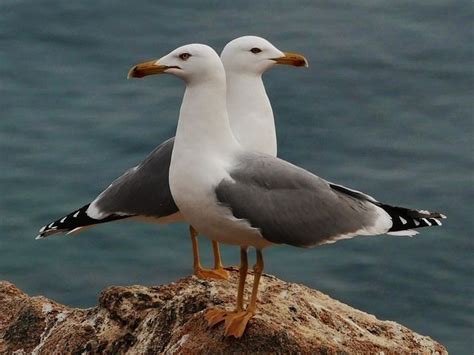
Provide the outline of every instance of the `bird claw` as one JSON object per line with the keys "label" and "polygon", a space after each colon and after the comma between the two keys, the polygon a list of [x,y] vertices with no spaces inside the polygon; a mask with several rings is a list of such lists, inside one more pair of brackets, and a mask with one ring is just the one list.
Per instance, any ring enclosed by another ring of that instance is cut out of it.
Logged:
{"label": "bird claw", "polygon": [[238,312],[232,312],[227,315],[225,319],[225,323],[224,336],[233,336],[236,338],[240,338],[244,333],[248,323],[250,319],[254,316],[254,312],[248,311],[242,311]]}
{"label": "bird claw", "polygon": [[218,309],[211,309],[206,312],[205,317],[208,323],[208,327],[212,327],[223,321],[225,322],[224,329],[224,336],[233,336],[236,338],[240,338],[244,333],[248,323],[250,319],[254,316],[254,312],[250,311],[229,311]]}
{"label": "bird claw", "polygon": [[198,268],[194,270],[194,275],[200,279],[208,279],[227,280],[229,277],[229,272],[223,268],[210,269]]}
{"label": "bird claw", "polygon": [[220,309],[215,308],[208,310],[205,314],[205,318],[208,323],[208,327],[212,327],[225,320],[225,318],[228,312],[224,310]]}

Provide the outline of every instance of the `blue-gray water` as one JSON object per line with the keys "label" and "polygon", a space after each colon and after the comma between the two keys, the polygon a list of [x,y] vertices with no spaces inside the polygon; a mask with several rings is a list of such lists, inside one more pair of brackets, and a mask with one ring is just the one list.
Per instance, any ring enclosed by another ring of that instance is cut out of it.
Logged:
{"label": "blue-gray water", "polygon": [[[422,5],[407,1],[340,1],[259,3],[249,2],[106,1],[65,1],[1,0],[0,5],[0,147],[1,151],[0,193],[0,278],[9,280],[30,294],[41,294],[72,306],[90,306],[96,304],[99,291],[108,285],[163,284],[191,273],[191,247],[185,225],[159,226],[127,222],[101,226],[76,236],[34,241],[37,228],[90,201],[118,175],[141,160],[158,144],[174,134],[184,83],[168,75],[127,82],[125,73],[135,63],[162,56],[179,45],[194,42],[208,43],[220,51],[228,40],[249,33],[266,37],[281,49],[304,53],[310,61],[310,69],[276,68],[264,76],[277,121],[280,156],[335,182],[367,192],[384,202],[445,212],[449,218],[443,227],[426,229],[416,238],[384,237],[363,237],[309,250],[282,246],[266,251],[266,271],[289,281],[304,283],[382,319],[394,320],[444,343],[453,354],[468,354],[473,352],[473,238],[472,208],[473,192],[473,4],[468,1],[427,1]],[[224,254],[226,264],[238,263],[236,248],[225,247]],[[202,239],[201,248],[207,262],[211,262],[209,241]]]}

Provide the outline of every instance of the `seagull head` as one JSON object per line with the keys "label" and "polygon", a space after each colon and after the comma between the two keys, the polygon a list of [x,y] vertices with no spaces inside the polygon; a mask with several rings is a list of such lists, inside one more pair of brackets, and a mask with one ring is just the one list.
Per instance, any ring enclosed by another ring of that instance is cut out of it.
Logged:
{"label": "seagull head", "polygon": [[157,60],[153,60],[138,64],[129,69],[128,78],[141,78],[149,75],[166,73],[174,75],[183,79],[186,83],[190,83],[200,81],[204,81],[220,75],[225,75],[222,63],[216,52],[209,46],[202,44],[190,44],[179,47],[168,54]]}
{"label": "seagull head", "polygon": [[283,52],[278,49],[268,41],[260,37],[254,36],[244,36],[233,40],[225,46],[221,54],[221,59],[227,73],[234,72],[250,74],[262,75],[265,71],[278,64],[302,67],[308,67],[308,62],[304,56],[300,54],[288,52]]}

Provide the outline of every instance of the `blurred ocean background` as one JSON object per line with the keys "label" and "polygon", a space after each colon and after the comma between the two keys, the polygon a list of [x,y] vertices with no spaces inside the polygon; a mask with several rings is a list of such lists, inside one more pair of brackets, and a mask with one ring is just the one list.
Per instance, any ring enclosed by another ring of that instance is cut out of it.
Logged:
{"label": "blurred ocean background", "polygon": [[[126,80],[127,71],[133,64],[159,57],[180,45],[195,42],[208,43],[219,52],[229,40],[250,33],[265,37],[282,50],[301,52],[311,61],[309,69],[276,67],[264,76],[276,118],[279,142],[279,156],[332,181],[369,193],[382,201],[398,205],[444,212],[449,218],[443,227],[426,229],[416,238],[386,237],[362,237],[310,250],[282,246],[266,250],[266,271],[285,280],[302,283],[382,319],[391,319],[442,342],[452,354],[472,354],[474,329],[473,230],[473,206],[474,4],[469,1],[300,1],[296,2],[214,1],[91,1],[1,0],[0,13],[0,279],[6,279],[32,295],[43,295],[73,307],[95,306],[100,290],[110,285],[163,284],[191,274],[191,245],[185,224],[158,226],[126,221],[93,228],[77,236],[34,240],[39,227],[91,201],[114,179],[141,160],[158,144],[174,135],[184,84],[172,76],[150,77],[143,80]],[[222,248],[226,265],[238,264],[238,249],[231,247]],[[201,237],[201,252],[207,265],[211,264],[210,242]]]}

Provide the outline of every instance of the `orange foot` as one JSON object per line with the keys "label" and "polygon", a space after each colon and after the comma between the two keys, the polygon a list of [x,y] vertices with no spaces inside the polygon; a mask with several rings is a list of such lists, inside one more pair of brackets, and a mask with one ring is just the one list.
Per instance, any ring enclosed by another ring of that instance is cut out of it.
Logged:
{"label": "orange foot", "polygon": [[225,325],[224,336],[233,336],[236,338],[240,338],[244,333],[248,323],[250,319],[254,316],[254,312],[246,310],[248,311],[233,312],[229,312],[225,319]]}
{"label": "orange foot", "polygon": [[231,313],[225,310],[216,308],[214,308],[207,311],[204,316],[208,323],[208,327],[212,327],[225,320],[226,317],[228,313]]}
{"label": "orange foot", "polygon": [[210,279],[227,280],[229,277],[229,272],[222,268],[213,269],[209,269],[199,268],[194,270],[194,275],[201,279]]}
{"label": "orange foot", "polygon": [[212,327],[225,320],[224,333],[225,336],[233,336],[236,338],[240,338],[244,333],[249,320],[254,316],[254,312],[248,311],[228,311],[214,308],[207,311],[205,315],[209,327]]}

